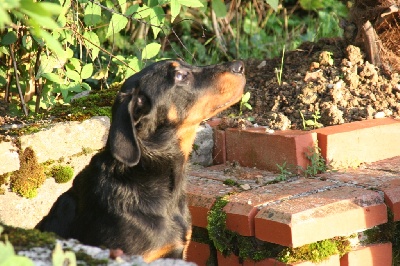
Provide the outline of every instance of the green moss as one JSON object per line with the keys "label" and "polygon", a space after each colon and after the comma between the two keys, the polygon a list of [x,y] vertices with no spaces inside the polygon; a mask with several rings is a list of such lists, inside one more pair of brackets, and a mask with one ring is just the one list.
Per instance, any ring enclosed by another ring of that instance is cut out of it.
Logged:
{"label": "green moss", "polygon": [[83,265],[107,265],[109,261],[110,260],[104,259],[98,259],[94,258],[91,256],[83,252],[79,251],[77,252],[75,252],[75,254],[77,261],[80,261],[86,263]]}
{"label": "green moss", "polygon": [[57,183],[65,183],[71,180],[73,176],[74,172],[72,168],[69,166],[57,165],[53,167],[51,171],[51,174]]}
{"label": "green moss", "polygon": [[20,154],[20,169],[12,173],[10,180],[10,186],[12,191],[24,197],[29,198],[34,198],[37,194],[37,190],[44,182],[46,178],[43,166],[38,163],[37,158],[32,148],[27,147],[24,152]]}
{"label": "green moss", "polygon": [[324,240],[309,244],[296,248],[285,248],[280,254],[277,259],[285,263],[294,263],[302,261],[311,261],[315,263],[319,263],[333,255],[337,255],[342,256],[351,250],[350,241],[345,237],[336,237],[336,238]]}
{"label": "green moss", "polygon": [[58,120],[62,121],[66,120],[81,121],[90,118],[94,116],[107,116],[111,118],[111,108],[116,95],[120,88],[120,84],[113,84],[110,89],[98,91],[92,91],[88,96],[74,100],[70,105],[56,105],[50,112],[51,115],[56,117]]}
{"label": "green moss", "polygon": [[225,256],[230,255],[233,251],[232,242],[235,237],[234,233],[226,229],[226,213],[222,210],[226,205],[229,201],[228,200],[228,196],[217,198],[216,202],[209,212],[207,219],[208,222],[207,227],[209,237],[213,242],[215,247]]}
{"label": "green moss", "polygon": [[260,261],[266,258],[275,257],[282,251],[283,247],[279,245],[271,243],[265,242],[259,240],[254,237],[247,237],[236,235],[238,255],[241,259],[250,259],[256,261]]}
{"label": "green moss", "polygon": [[226,214],[223,209],[229,201],[227,196],[218,199],[209,212],[207,219],[208,223],[207,228],[210,240],[211,240],[217,250],[221,252],[225,257],[233,253],[241,259],[251,259],[255,261],[259,261],[269,257],[275,257],[282,251],[283,247],[279,245],[260,241],[253,237],[247,237],[241,236],[236,233],[226,229]]}
{"label": "green moss", "polygon": [[388,222],[372,228],[365,231],[366,239],[365,244],[377,243],[386,242],[391,242],[393,246],[392,248],[393,252],[393,261],[392,265],[400,265],[400,221],[394,222],[394,216],[392,211],[388,208]]}
{"label": "green moss", "polygon": [[234,180],[231,179],[227,179],[223,181],[223,184],[230,186],[237,186],[237,188],[240,184]]}
{"label": "green moss", "polygon": [[47,246],[50,248],[54,248],[56,240],[56,235],[53,233],[45,232],[41,232],[35,229],[26,229],[18,228],[0,224],[4,229],[4,230],[0,238],[1,242],[5,240],[5,236],[6,234],[8,239],[16,249],[23,247],[23,248],[42,247]]}

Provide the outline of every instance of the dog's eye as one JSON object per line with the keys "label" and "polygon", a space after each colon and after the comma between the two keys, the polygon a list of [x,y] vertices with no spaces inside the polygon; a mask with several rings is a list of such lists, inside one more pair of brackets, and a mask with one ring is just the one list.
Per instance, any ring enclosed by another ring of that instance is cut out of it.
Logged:
{"label": "dog's eye", "polygon": [[187,78],[188,74],[186,71],[177,71],[175,74],[175,80],[178,81],[183,81]]}

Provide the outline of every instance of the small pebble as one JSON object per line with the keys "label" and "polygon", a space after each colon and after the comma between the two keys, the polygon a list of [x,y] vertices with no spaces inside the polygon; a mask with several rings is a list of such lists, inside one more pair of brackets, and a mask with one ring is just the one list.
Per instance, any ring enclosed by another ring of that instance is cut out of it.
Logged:
{"label": "small pebble", "polygon": [[375,119],[384,118],[385,116],[385,114],[382,110],[381,112],[377,112],[374,116]]}
{"label": "small pebble", "polygon": [[239,186],[244,190],[250,190],[251,188],[249,184],[244,184]]}
{"label": "small pebble", "polygon": [[257,68],[261,68],[265,66],[266,66],[266,61],[262,61],[257,67]]}

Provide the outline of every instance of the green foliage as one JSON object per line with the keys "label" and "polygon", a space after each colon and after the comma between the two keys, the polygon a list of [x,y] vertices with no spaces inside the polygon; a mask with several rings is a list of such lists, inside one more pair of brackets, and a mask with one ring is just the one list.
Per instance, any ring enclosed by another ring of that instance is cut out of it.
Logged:
{"label": "green foliage", "polygon": [[336,237],[336,238],[324,240],[309,244],[296,248],[285,248],[280,254],[277,259],[285,263],[294,263],[304,261],[311,261],[315,263],[319,263],[325,260],[331,256],[337,254],[340,256],[342,256],[351,250],[350,241],[345,237]]}
{"label": "green foliage", "polygon": [[27,147],[24,152],[20,154],[20,169],[14,172],[10,179],[10,186],[12,191],[24,197],[29,198],[34,198],[37,194],[37,190],[44,182],[46,178],[44,172],[43,166],[38,163],[37,158],[32,148]]}
{"label": "green foliage", "polygon": [[306,178],[311,176],[311,177],[315,176],[320,173],[326,172],[329,168],[329,167],[326,163],[325,159],[323,158],[321,154],[321,150],[318,146],[317,144],[313,147],[308,147],[308,152],[305,154],[307,159],[311,162],[310,163],[303,172]]}
{"label": "green foliage", "polygon": [[51,174],[57,183],[65,183],[71,180],[73,176],[74,173],[73,168],[69,167],[71,166],[55,165],[51,170]]}
{"label": "green foliage", "polygon": [[[27,258],[20,256],[16,255],[16,254],[12,245],[8,240],[6,236],[4,242],[0,241],[0,265],[3,266],[13,266],[11,265],[29,266],[34,265],[33,261]],[[3,227],[1,225],[0,227],[0,235],[1,235],[3,231]]]}
{"label": "green foliage", "polygon": [[283,47],[281,61],[280,69],[275,68],[275,71],[279,87],[282,83],[282,77],[284,61],[285,47],[284,45]]}
{"label": "green foliage", "polygon": [[75,266],[77,265],[76,260],[75,254],[71,251],[63,251],[60,244],[58,243],[57,243],[54,250],[53,249],[52,258],[52,262],[53,266],[65,266],[63,265]]}
{"label": "green foliage", "polygon": [[[147,60],[153,60],[158,54],[161,48],[158,40],[152,41],[162,33],[164,37],[170,30],[163,7],[168,3],[173,10],[179,12],[184,7],[199,7],[204,5],[198,0],[162,1],[158,2],[150,1],[142,4],[120,1],[114,6],[112,2],[104,0],[95,3],[88,1],[82,1],[74,2],[70,0],[50,2],[46,1],[38,2],[31,0],[22,1],[6,1],[0,7],[0,27],[0,83],[1,87],[9,86],[11,97],[6,96],[15,102],[19,100],[18,92],[20,89],[29,110],[37,112],[41,109],[49,109],[57,103],[69,104],[74,95],[81,92],[90,90],[94,87],[108,87],[109,80],[122,81],[142,68]],[[148,31],[149,27],[152,31],[152,36]],[[131,42],[136,39],[133,46]]]}
{"label": "green foliage", "polygon": [[276,164],[279,170],[279,175],[275,180],[279,182],[280,181],[284,181],[288,178],[294,175],[287,165],[287,164],[286,160],[282,165]]}
{"label": "green foliage", "polygon": [[[30,112],[49,111],[58,103],[68,105],[76,94],[93,89],[102,90],[109,87],[112,82],[121,82],[144,67],[149,62],[163,58],[178,57],[197,64],[208,64],[236,58],[260,58],[280,56],[282,47],[293,51],[302,41],[314,41],[323,37],[340,36],[339,17],[347,17],[347,8],[339,0],[310,0],[288,1],[268,0],[256,7],[252,1],[246,1],[234,9],[221,0],[162,0],[137,2],[100,0],[96,1],[46,0],[42,1],[26,0],[21,1],[3,0],[0,9],[0,90],[9,89],[10,93],[7,97],[13,104],[12,109],[15,115],[21,111],[16,107],[23,104],[18,94],[19,89]],[[278,83],[282,82],[282,61],[281,70],[277,70]]]}
{"label": "green foliage", "polygon": [[249,101],[251,94],[250,96],[250,92],[246,92],[244,95],[243,93],[240,103],[239,116],[241,116],[243,112],[244,109],[246,108],[250,110],[252,110],[252,106],[247,102]]}
{"label": "green foliage", "polygon": [[319,120],[321,117],[320,113],[317,109],[313,115],[312,113],[312,119],[308,119],[306,120],[302,112],[300,110],[299,112],[302,119],[303,130],[313,129],[320,128],[323,126],[322,124],[318,122],[318,118]]}

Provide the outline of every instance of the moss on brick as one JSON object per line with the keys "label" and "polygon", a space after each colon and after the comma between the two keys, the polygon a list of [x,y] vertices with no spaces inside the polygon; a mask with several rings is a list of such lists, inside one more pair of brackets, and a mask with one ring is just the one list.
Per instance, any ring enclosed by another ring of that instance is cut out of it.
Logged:
{"label": "moss on brick", "polygon": [[255,261],[260,261],[267,258],[275,258],[280,261],[287,263],[293,263],[303,261],[321,262],[333,255],[337,255],[342,256],[351,250],[350,242],[348,237],[337,237],[330,239],[324,240],[309,244],[296,248],[291,248],[268,242],[264,242],[253,237],[245,237],[231,231],[226,228],[226,213],[222,210],[229,203],[228,196],[224,197],[218,198],[216,202],[209,212],[207,219],[208,223],[207,227],[209,238],[217,250],[221,252],[225,256],[232,254],[236,255],[242,260],[249,259]]}
{"label": "moss on brick", "polygon": [[208,223],[207,228],[209,237],[217,250],[221,252],[225,257],[233,253],[241,259],[250,259],[256,261],[260,261],[266,258],[275,257],[282,251],[284,247],[276,244],[261,241],[253,237],[247,237],[241,236],[235,232],[231,231],[226,228],[226,214],[222,209],[228,204],[228,196],[218,198],[216,202],[209,212],[207,219]]}
{"label": "moss on brick", "polygon": [[285,248],[279,255],[277,259],[282,262],[287,263],[294,263],[302,261],[310,261],[316,263],[322,262],[327,259],[331,256],[336,255],[342,256],[351,250],[350,242],[347,237],[334,237],[336,238],[328,239],[309,244],[304,245],[300,247],[294,248]]}

